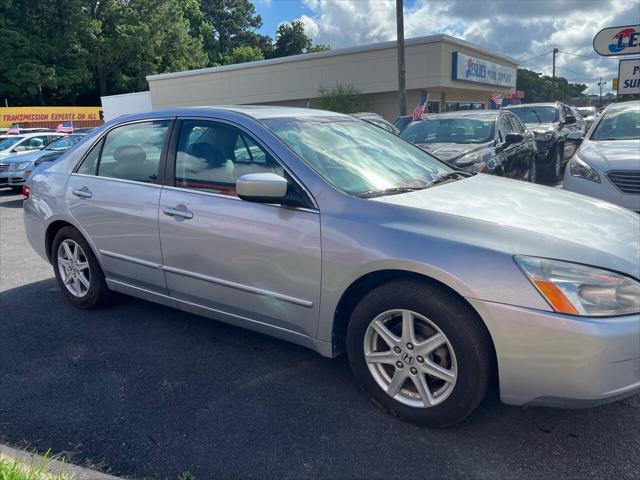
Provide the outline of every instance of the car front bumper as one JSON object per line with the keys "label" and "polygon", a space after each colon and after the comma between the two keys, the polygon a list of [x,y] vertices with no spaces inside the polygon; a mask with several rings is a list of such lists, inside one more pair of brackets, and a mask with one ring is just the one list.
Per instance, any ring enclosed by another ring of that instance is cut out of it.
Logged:
{"label": "car front bumper", "polygon": [[7,177],[7,184],[10,186],[22,186],[25,182],[31,172],[26,170],[17,171],[13,172],[11,171],[7,172],[8,176]]}
{"label": "car front bumper", "polygon": [[640,213],[640,195],[624,193],[617,189],[605,174],[600,173],[601,182],[596,182],[571,175],[569,168],[567,168],[563,180],[563,188],[566,190],[607,201]]}
{"label": "car front bumper", "polygon": [[595,406],[628,397],[640,391],[640,314],[620,317],[598,318],[575,317],[552,312],[518,307],[472,299],[468,299],[484,320],[493,339],[497,358],[501,398],[504,403],[518,405],[539,405],[569,408],[581,408]]}

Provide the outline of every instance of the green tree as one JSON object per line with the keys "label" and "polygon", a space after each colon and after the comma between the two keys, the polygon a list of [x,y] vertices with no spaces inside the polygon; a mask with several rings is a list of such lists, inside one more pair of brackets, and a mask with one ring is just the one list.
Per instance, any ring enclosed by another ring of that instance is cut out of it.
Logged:
{"label": "green tree", "polygon": [[[525,69],[518,69],[517,76],[516,89],[521,90],[525,92],[525,101],[529,103],[551,101],[552,93],[552,78],[541,73]],[[556,100],[564,101],[581,96],[583,91],[588,87],[583,84],[569,83],[564,77],[556,76]]]}
{"label": "green tree", "polygon": [[352,85],[347,85],[338,83],[334,87],[330,88],[323,87],[319,89],[319,97],[314,102],[314,108],[318,108],[341,113],[354,113],[364,110],[364,101],[359,91]]}
{"label": "green tree", "polygon": [[259,48],[255,47],[247,46],[243,46],[241,47],[237,47],[232,50],[230,54],[226,55],[224,58],[224,64],[235,64],[259,60],[263,60],[264,58],[262,52]]}
{"label": "green tree", "polygon": [[330,46],[325,44],[316,44],[311,47],[307,49],[306,53],[309,53],[326,51],[332,50]]}

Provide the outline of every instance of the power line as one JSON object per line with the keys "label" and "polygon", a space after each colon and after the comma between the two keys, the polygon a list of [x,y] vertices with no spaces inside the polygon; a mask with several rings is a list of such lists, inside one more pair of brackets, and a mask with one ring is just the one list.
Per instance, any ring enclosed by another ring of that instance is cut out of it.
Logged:
{"label": "power line", "polygon": [[552,53],[552,50],[550,50],[539,55],[522,60],[518,60],[518,61],[520,64],[525,63],[531,60],[541,57],[550,53]]}
{"label": "power line", "polygon": [[558,52],[564,54],[565,54],[577,57],[586,58],[596,60],[608,60],[608,58],[602,57],[589,56],[585,55],[577,54],[569,52],[561,51]]}

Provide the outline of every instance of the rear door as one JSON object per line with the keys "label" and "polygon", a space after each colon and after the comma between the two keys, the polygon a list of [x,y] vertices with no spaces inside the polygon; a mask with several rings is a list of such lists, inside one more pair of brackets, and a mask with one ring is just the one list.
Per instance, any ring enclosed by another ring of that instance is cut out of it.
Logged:
{"label": "rear door", "polygon": [[165,274],[170,294],[184,305],[197,305],[226,315],[228,321],[256,325],[264,324],[311,337],[316,337],[319,307],[321,272],[320,215],[304,191],[296,192],[308,200],[308,208],[295,208],[244,201],[235,196],[235,180],[244,174],[269,172],[290,178],[290,188],[301,189],[279,161],[248,131],[224,122],[194,119],[181,121],[177,128],[168,165],[175,166],[167,176],[168,185],[162,191],[159,223]]}
{"label": "rear door", "polygon": [[78,168],[70,177],[66,192],[66,202],[71,213],[94,244],[100,255],[106,276],[112,280],[139,287],[166,293],[166,284],[161,267],[162,261],[158,229],[158,210],[161,188],[160,173],[164,167],[163,162],[172,122],[169,118],[128,124],[113,128],[92,148]]}

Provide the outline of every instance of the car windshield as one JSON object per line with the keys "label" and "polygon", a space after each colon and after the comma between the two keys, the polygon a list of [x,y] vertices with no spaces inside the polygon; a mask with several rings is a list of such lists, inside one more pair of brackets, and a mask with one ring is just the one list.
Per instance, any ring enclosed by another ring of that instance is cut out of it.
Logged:
{"label": "car windshield", "polygon": [[265,124],[286,144],[326,180],[341,190],[352,195],[369,196],[376,191],[382,194],[400,193],[408,190],[424,188],[432,181],[455,170],[417,147],[389,132],[361,121],[344,119],[340,117],[309,117],[307,118],[276,118],[263,120]]}
{"label": "car windshield", "polygon": [[595,116],[596,112],[594,107],[580,107],[576,109],[585,117],[591,116]]}
{"label": "car windshield", "polygon": [[597,125],[590,138],[595,141],[618,140],[636,140],[640,138],[640,106],[636,105],[621,109],[617,108],[611,111],[606,112],[603,117]]}
{"label": "car windshield", "polygon": [[558,112],[556,107],[552,106],[530,106],[524,105],[517,107],[511,108],[508,110],[518,116],[523,123],[553,123],[558,121]]}
{"label": "car windshield", "polygon": [[413,143],[419,144],[440,143],[450,143],[465,144],[484,143],[493,139],[494,135],[494,127],[495,117],[474,117],[470,116],[448,117],[431,116],[419,121],[413,122],[402,131],[401,136]]}
{"label": "car windshield", "polygon": [[25,137],[21,137],[19,136],[17,137],[12,137],[4,139],[0,141],[0,151],[4,151],[9,149],[11,148],[21,140]]}
{"label": "car windshield", "polygon": [[63,151],[68,149],[80,140],[84,135],[69,135],[60,138],[49,144],[45,149],[46,150]]}

